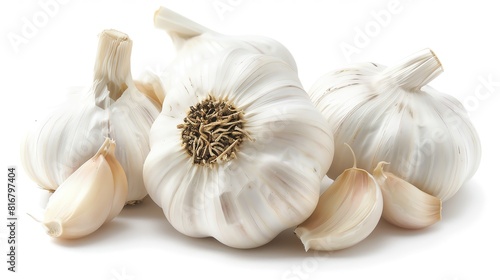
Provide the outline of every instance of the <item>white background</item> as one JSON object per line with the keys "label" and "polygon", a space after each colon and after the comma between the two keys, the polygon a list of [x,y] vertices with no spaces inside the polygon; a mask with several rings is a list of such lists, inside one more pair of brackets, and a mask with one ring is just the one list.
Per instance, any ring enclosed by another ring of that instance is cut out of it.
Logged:
{"label": "white background", "polygon": [[[2,168],[13,165],[18,167],[18,273],[7,272],[6,191],[2,190],[0,241],[1,256],[0,274],[9,279],[134,279],[138,280],[191,278],[248,279],[416,279],[439,280],[500,279],[498,253],[500,249],[498,161],[500,139],[498,134],[500,79],[500,30],[500,18],[494,1],[421,1],[399,0],[392,4],[388,0],[370,1],[292,1],[236,0],[88,1],[66,0],[44,20],[42,7],[38,1],[3,1],[0,5],[0,58],[2,94]],[[478,172],[454,197],[443,205],[443,220],[430,228],[418,231],[401,230],[382,222],[368,239],[354,247],[328,255],[305,253],[299,240],[288,229],[268,245],[252,250],[239,250],[228,248],[212,239],[195,239],[182,236],[168,224],[160,209],[149,198],[140,206],[126,208],[115,220],[87,238],[69,242],[50,239],[40,226],[24,213],[41,205],[42,194],[24,173],[19,161],[19,141],[28,126],[63,101],[69,88],[91,83],[98,33],[104,29],[114,28],[129,34],[134,41],[132,59],[133,75],[138,76],[144,69],[161,70],[174,54],[170,40],[166,34],[153,26],[153,13],[162,4],[216,30],[228,34],[255,34],[273,37],[288,47],[297,61],[300,77],[306,90],[322,74],[347,65],[351,62],[371,61],[389,65],[422,48],[429,47],[435,51],[444,66],[444,73],[430,85],[467,103],[470,116],[480,135],[483,148],[483,158]],[[38,23],[37,30],[16,46],[9,38],[21,35],[25,20]],[[395,5],[390,18],[381,24],[375,22],[375,15],[389,6]],[[357,52],[347,56],[340,47],[350,44]],[[369,32],[363,43],[359,38],[359,32]]]}

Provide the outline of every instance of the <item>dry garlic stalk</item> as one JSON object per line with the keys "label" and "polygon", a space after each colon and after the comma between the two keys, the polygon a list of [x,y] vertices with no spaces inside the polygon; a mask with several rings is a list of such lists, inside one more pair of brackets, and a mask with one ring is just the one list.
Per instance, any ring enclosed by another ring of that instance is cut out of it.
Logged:
{"label": "dry garlic stalk", "polygon": [[124,171],[115,156],[115,143],[107,137],[101,147],[93,157],[86,162],[65,180],[52,195],[48,202],[43,219],[40,221],[46,229],[48,234],[53,237],[68,239],[83,237],[95,231],[104,223],[114,218],[122,209],[127,199],[127,179]]}
{"label": "dry garlic stalk", "polygon": [[418,229],[427,227],[441,220],[441,200],[422,191],[416,187],[402,179],[389,172],[384,172],[383,166],[389,163],[385,162],[380,162],[374,171],[373,174],[381,189],[383,196],[384,205],[382,217],[390,223],[403,228],[414,229]]}
{"label": "dry garlic stalk", "polygon": [[354,160],[354,166],[346,170],[339,176],[335,180],[331,186],[320,196],[318,204],[312,215],[295,229],[295,232],[304,245],[307,252],[309,249],[318,250],[340,250],[355,245],[364,239],[374,230],[380,219],[383,207],[383,201],[381,191],[374,177],[366,171],[356,167],[356,159],[352,150],[351,150]]}

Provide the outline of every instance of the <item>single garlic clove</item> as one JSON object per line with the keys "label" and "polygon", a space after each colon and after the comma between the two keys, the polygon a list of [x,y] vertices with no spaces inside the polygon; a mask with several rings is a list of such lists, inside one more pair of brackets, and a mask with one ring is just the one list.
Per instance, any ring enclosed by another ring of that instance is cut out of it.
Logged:
{"label": "single garlic clove", "polygon": [[115,144],[113,140],[106,138],[105,142],[94,156],[87,161],[63,182],[49,199],[42,222],[49,235],[53,237],[69,239],[83,237],[95,231],[107,220],[112,218],[110,214],[114,215],[119,213],[124,204],[127,195],[126,188],[126,177],[121,167],[113,156]]}
{"label": "single garlic clove", "polygon": [[385,220],[392,224],[403,228],[412,229],[418,229],[427,227],[441,220],[441,215],[442,203],[440,199],[424,192],[413,185],[389,172],[384,172],[383,167],[388,162],[379,162],[373,173],[381,189],[383,197],[384,204],[382,216]]}
{"label": "single garlic clove", "polygon": [[355,245],[364,239],[374,230],[380,219],[383,207],[383,201],[381,191],[374,177],[366,171],[362,169],[356,168],[356,160],[353,167],[344,171],[320,197],[317,207],[311,216],[304,222],[296,228],[295,232],[304,244],[306,252],[310,249],[319,250],[340,250]]}

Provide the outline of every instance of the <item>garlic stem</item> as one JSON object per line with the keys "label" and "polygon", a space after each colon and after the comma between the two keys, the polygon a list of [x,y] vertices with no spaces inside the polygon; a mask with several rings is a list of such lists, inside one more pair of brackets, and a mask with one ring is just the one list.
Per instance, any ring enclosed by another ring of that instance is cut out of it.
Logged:
{"label": "garlic stem", "polygon": [[182,42],[188,39],[202,34],[206,32],[214,32],[207,28],[169,9],[164,7],[160,7],[155,13],[154,18],[154,23],[155,27],[162,29],[168,32],[172,38],[178,49],[182,45],[176,45],[179,43],[177,39],[181,39]]}
{"label": "garlic stem", "polygon": [[401,63],[395,66],[389,67],[380,74],[380,81],[390,83],[409,91],[418,91],[427,84],[443,72],[442,66],[439,60],[432,50],[428,49],[424,49],[408,57]]}
{"label": "garlic stem", "polygon": [[132,42],[126,34],[115,30],[110,29],[102,32],[99,37],[99,41],[97,55],[94,68],[94,88],[96,105],[102,108],[108,107],[110,101],[108,97],[116,101],[127,88],[133,84],[131,73],[130,59],[132,48]]}

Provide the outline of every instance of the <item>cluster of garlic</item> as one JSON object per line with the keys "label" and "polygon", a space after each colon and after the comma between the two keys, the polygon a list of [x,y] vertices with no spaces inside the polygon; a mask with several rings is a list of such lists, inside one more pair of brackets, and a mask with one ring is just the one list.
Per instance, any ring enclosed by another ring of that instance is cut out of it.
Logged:
{"label": "cluster of garlic", "polygon": [[[355,65],[329,73],[318,80],[309,92],[311,99],[329,123],[335,138],[335,156],[327,176],[337,179],[322,196],[314,214],[304,223],[295,229],[307,249],[326,250],[340,249],[351,246],[364,239],[375,227],[381,216],[390,223],[403,228],[418,229],[432,225],[441,219],[442,202],[452,197],[458,190],[476,171],[480,163],[481,148],[478,136],[463,106],[453,97],[436,91],[426,84],[442,72],[441,63],[430,49],[425,49],[408,57],[398,65],[389,68],[372,62]],[[354,166],[359,165],[363,172],[356,168],[346,169],[353,162],[349,152],[342,148],[341,143],[346,143],[356,151],[358,157],[354,159]],[[373,177],[368,176],[366,170],[373,171]],[[375,189],[381,189],[381,197]],[[390,172],[383,171],[385,165]],[[383,204],[383,211],[378,211]]]}
{"label": "cluster of garlic", "polygon": [[[93,86],[76,103],[67,104],[30,132],[22,146],[23,165],[32,179],[45,189],[55,190],[40,221],[52,237],[77,238],[89,234],[117,215],[126,203],[140,201],[147,194],[160,206],[171,225],[181,233],[194,237],[214,237],[222,243],[235,248],[254,248],[267,243],[286,228],[293,228],[307,250],[338,250],[358,244],[373,231],[382,217],[390,223],[403,228],[414,229],[427,227],[441,220],[442,202],[450,198],[478,169],[481,151],[478,137],[462,105],[454,98],[436,91],[425,85],[442,71],[441,64],[432,51],[422,50],[396,66],[387,68],[373,63],[355,65],[325,75],[307,92],[302,88],[293,56],[281,43],[269,38],[254,36],[226,36],[211,30],[162,6],[154,15],[154,25],[169,34],[178,53],[162,74],[148,73],[134,82],[130,74],[131,41],[125,34],[110,29],[101,33]],[[320,185],[325,176],[336,180],[320,195]]]}

